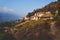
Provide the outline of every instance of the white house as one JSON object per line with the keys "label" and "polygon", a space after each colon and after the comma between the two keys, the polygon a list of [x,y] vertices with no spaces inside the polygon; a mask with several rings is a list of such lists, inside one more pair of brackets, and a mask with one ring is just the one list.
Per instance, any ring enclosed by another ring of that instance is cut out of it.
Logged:
{"label": "white house", "polygon": [[22,18],[25,20],[29,20],[29,18],[27,17]]}
{"label": "white house", "polygon": [[43,19],[47,20],[45,19],[53,19],[53,16],[50,11],[46,12],[39,12],[35,13],[32,17],[31,15],[31,20],[34,20]]}
{"label": "white house", "polygon": [[32,16],[29,18],[32,20],[36,20],[40,19],[40,17],[44,16],[44,12],[38,12],[36,13]]}
{"label": "white house", "polygon": [[33,15],[34,16],[29,17],[25,17],[22,19],[27,20],[35,20],[42,19],[46,19],[44,20],[51,18],[49,19],[53,19],[53,16],[50,11],[46,12],[38,12]]}
{"label": "white house", "polygon": [[38,17],[36,16],[32,16],[31,15],[30,20],[38,20]]}
{"label": "white house", "polygon": [[43,16],[40,18],[46,20],[49,19],[53,19],[53,17],[52,13],[48,11],[49,12],[45,12],[44,16]]}

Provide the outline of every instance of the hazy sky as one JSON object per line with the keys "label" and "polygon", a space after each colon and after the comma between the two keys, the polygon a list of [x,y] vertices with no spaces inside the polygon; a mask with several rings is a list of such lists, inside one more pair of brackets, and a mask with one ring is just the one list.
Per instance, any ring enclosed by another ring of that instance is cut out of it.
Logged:
{"label": "hazy sky", "polygon": [[55,0],[0,0],[0,11],[9,12],[10,11],[15,12],[15,14],[22,16],[24,16],[29,12],[33,11],[34,9],[41,8],[50,3],[51,2],[57,1]]}

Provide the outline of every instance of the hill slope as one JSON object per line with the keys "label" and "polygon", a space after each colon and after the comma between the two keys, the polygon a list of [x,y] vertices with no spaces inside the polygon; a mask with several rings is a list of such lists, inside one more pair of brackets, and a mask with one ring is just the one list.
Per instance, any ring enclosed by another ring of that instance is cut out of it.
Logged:
{"label": "hill slope", "polygon": [[[45,7],[38,9],[37,9],[32,12],[28,13],[27,17],[29,17],[33,15],[38,12],[45,12],[49,11],[53,13],[51,14],[55,14],[56,10],[60,11],[60,5],[60,1],[58,2],[57,0],[56,2],[52,2],[45,6]],[[59,13],[58,15],[60,15],[60,12]]]}
{"label": "hill slope", "polygon": [[[58,20],[48,20],[44,21],[44,20],[30,21],[25,23],[22,24],[24,25],[18,25],[18,23],[16,27],[12,27],[7,29],[7,33],[12,34],[10,35],[14,35],[12,36],[17,40],[60,40],[60,19],[56,19]],[[45,8],[35,10],[32,12],[28,14],[28,17],[32,15],[34,15],[34,13],[41,11],[45,11],[43,12],[47,11],[51,11],[53,13],[58,9],[59,10],[58,8],[60,7],[57,8],[56,5],[57,7],[57,3],[60,3],[58,2],[53,2],[49,4],[44,7]],[[7,38],[9,37],[4,37]],[[59,6],[60,5],[58,5],[58,6]],[[7,40],[7,39],[6,38],[6,40]]]}

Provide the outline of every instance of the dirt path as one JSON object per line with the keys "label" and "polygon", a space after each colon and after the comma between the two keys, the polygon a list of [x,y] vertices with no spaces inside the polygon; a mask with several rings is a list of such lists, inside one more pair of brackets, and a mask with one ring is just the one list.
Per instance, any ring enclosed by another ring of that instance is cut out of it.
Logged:
{"label": "dirt path", "polygon": [[15,25],[15,27],[17,27],[26,23],[30,21],[25,21],[25,22]]}

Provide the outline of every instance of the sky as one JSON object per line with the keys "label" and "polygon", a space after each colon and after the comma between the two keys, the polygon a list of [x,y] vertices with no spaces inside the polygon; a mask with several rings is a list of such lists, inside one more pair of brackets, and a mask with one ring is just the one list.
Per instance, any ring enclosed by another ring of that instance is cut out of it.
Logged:
{"label": "sky", "polygon": [[31,12],[35,9],[41,8],[48,4],[52,2],[56,1],[58,0],[0,0],[0,11],[5,12],[14,12],[14,14],[18,15],[22,17],[23,16],[25,16],[29,13],[27,12]]}

